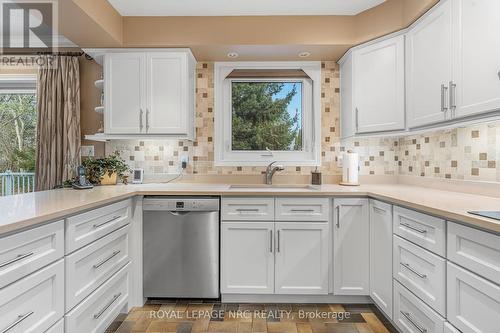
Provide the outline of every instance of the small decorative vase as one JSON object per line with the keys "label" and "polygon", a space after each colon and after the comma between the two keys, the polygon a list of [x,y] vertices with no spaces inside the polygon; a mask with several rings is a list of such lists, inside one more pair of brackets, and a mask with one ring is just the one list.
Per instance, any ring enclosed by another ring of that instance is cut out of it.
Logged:
{"label": "small decorative vase", "polygon": [[101,176],[100,183],[102,185],[116,185],[117,183],[117,173],[115,172],[112,173],[110,177],[108,172],[106,172],[102,178]]}

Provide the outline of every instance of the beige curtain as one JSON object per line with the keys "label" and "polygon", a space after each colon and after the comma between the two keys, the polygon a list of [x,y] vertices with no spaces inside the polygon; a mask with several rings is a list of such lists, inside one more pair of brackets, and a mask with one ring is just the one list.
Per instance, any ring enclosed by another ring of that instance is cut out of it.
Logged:
{"label": "beige curtain", "polygon": [[46,65],[41,67],[38,72],[37,101],[38,120],[37,133],[38,144],[36,166],[36,190],[39,191],[52,189],[56,186],[60,185],[66,180],[73,178],[76,174],[76,168],[80,163],[80,147],[81,143],[80,130],[80,83],[78,58],[69,56],[47,56]]}

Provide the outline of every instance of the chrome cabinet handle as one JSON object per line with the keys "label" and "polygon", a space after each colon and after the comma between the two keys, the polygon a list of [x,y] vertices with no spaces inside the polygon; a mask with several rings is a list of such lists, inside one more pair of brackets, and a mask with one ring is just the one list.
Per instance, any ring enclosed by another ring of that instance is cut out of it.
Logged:
{"label": "chrome cabinet handle", "polygon": [[416,328],[422,333],[426,333],[427,331],[428,330],[424,328],[419,325],[413,321],[413,320],[408,312],[400,311],[403,316]]}
{"label": "chrome cabinet handle", "polygon": [[33,255],[35,253],[33,252],[29,252],[31,253],[21,254],[17,255],[15,258],[8,260],[2,263],[0,263],[0,268],[4,267],[11,264],[26,258]]}
{"label": "chrome cabinet handle", "polygon": [[291,209],[291,212],[314,212],[314,209]]}
{"label": "chrome cabinet handle", "polygon": [[23,321],[35,313],[32,311],[23,315],[19,315],[17,320],[2,330],[0,333],[5,333],[11,330]]}
{"label": "chrome cabinet handle", "polygon": [[340,206],[339,204],[336,208],[337,212],[337,218],[336,227],[339,228],[340,228]]}
{"label": "chrome cabinet handle", "polygon": [[420,229],[412,226],[412,225],[405,223],[400,223],[400,225],[404,226],[410,229],[423,234],[423,233],[427,233],[427,230],[423,229]]}
{"label": "chrome cabinet handle", "polygon": [[420,273],[413,268],[407,263],[400,262],[400,264],[411,272],[418,276],[419,277],[423,279],[427,278],[427,275],[425,274]]}
{"label": "chrome cabinet handle", "polygon": [[118,251],[114,251],[110,256],[104,259],[98,263],[93,265],[93,268],[96,269],[100,267],[117,255],[121,252],[119,249]]}
{"label": "chrome cabinet handle", "polygon": [[443,83],[441,86],[441,110],[442,112],[446,112],[448,109],[446,105],[446,98],[445,96],[448,89]]}
{"label": "chrome cabinet handle", "polygon": [[241,209],[236,209],[236,211],[241,213],[246,212],[257,212],[260,210],[256,209],[245,209],[239,208]]}
{"label": "chrome cabinet handle", "polygon": [[148,132],[150,128],[149,121],[149,116],[150,112],[148,108],[146,108],[146,132]]}
{"label": "chrome cabinet handle", "polygon": [[140,131],[142,132],[143,128],[143,111],[141,107],[140,111],[140,115],[139,120]]}
{"label": "chrome cabinet handle", "polygon": [[277,251],[279,254],[280,250],[280,230],[278,230],[277,233]]}
{"label": "chrome cabinet handle", "polygon": [[456,84],[452,81],[450,81],[449,84],[449,102],[450,110],[454,111],[456,108]]}
{"label": "chrome cabinet handle", "polygon": [[94,223],[93,228],[97,228],[101,227],[118,219],[122,217],[120,216],[116,216],[112,218],[111,219],[106,221],[99,224],[95,224]]}
{"label": "chrome cabinet handle", "polygon": [[105,305],[105,307],[100,310],[100,311],[93,315],[94,320],[95,319],[98,319],[115,301],[120,297],[122,293],[121,292],[117,294],[113,296],[113,297],[109,303]]}
{"label": "chrome cabinet handle", "polygon": [[270,230],[270,249],[269,247],[270,253],[273,253],[273,232],[274,231]]}

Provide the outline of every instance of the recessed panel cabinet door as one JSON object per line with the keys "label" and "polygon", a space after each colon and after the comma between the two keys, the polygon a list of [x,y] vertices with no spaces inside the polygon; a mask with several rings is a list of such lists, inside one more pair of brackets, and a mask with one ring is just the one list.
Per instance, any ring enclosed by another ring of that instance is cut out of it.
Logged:
{"label": "recessed panel cabinet door", "polygon": [[333,265],[334,285],[334,294],[339,295],[369,295],[369,214],[368,199],[346,198],[346,199],[334,199],[334,215],[333,238],[334,256]]}
{"label": "recessed panel cabinet door", "polygon": [[187,134],[187,122],[188,108],[186,104],[188,91],[187,58],[185,54],[181,53],[167,52],[165,53],[157,52],[147,54],[147,103],[145,119],[146,132],[152,134]]}
{"label": "recessed panel cabinet door", "polygon": [[454,2],[454,54],[456,60],[453,79],[456,84],[456,91],[452,91],[452,97],[457,105],[455,114],[458,118],[500,109],[500,20],[498,15],[500,11],[500,1],[490,0],[459,0]]}
{"label": "recessed panel cabinet door", "polygon": [[405,129],[405,100],[404,96],[405,90],[405,71],[404,36],[400,35],[365,47],[354,51],[354,109],[356,120],[356,132],[361,133],[400,130]]}
{"label": "recessed panel cabinet door", "polygon": [[309,222],[276,222],[275,268],[276,272],[275,283],[276,294],[303,294],[316,295],[328,293],[329,267],[328,243],[329,233],[328,222],[317,223]]}
{"label": "recessed panel cabinet door", "polygon": [[406,61],[407,69],[406,73],[407,83],[406,92],[407,102],[408,124],[409,128],[437,123],[450,118],[452,114],[446,109],[449,105],[449,97],[447,89],[452,76],[452,21],[451,0],[446,0],[441,3],[427,16],[410,29],[406,37]]}
{"label": "recessed panel cabinet door", "polygon": [[274,222],[223,222],[221,236],[221,292],[224,294],[234,293],[241,294],[274,294]]}
{"label": "recessed panel cabinet door", "polygon": [[370,296],[379,307],[392,320],[393,296],[392,263],[392,254],[393,256],[392,243],[393,239],[392,234],[392,205],[374,200],[370,200],[370,292]]}
{"label": "recessed panel cabinet door", "polygon": [[104,116],[105,132],[108,134],[134,134],[145,133],[145,92],[146,68],[145,53],[140,53],[128,52],[126,53],[112,53],[106,54],[104,67],[105,73],[105,109]]}

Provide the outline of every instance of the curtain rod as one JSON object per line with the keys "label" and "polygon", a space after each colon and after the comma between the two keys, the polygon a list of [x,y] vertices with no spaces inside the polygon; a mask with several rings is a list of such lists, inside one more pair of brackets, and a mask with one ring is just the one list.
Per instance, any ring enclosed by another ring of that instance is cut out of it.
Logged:
{"label": "curtain rod", "polygon": [[89,60],[93,60],[93,58],[84,52],[83,51],[79,51],[79,52],[75,51],[71,52],[72,51],[64,52],[45,52],[41,51],[35,52],[25,52],[19,51],[21,52],[15,52],[15,55],[21,56],[26,55],[44,55],[63,56],[67,56],[76,57],[85,56],[85,58]]}

